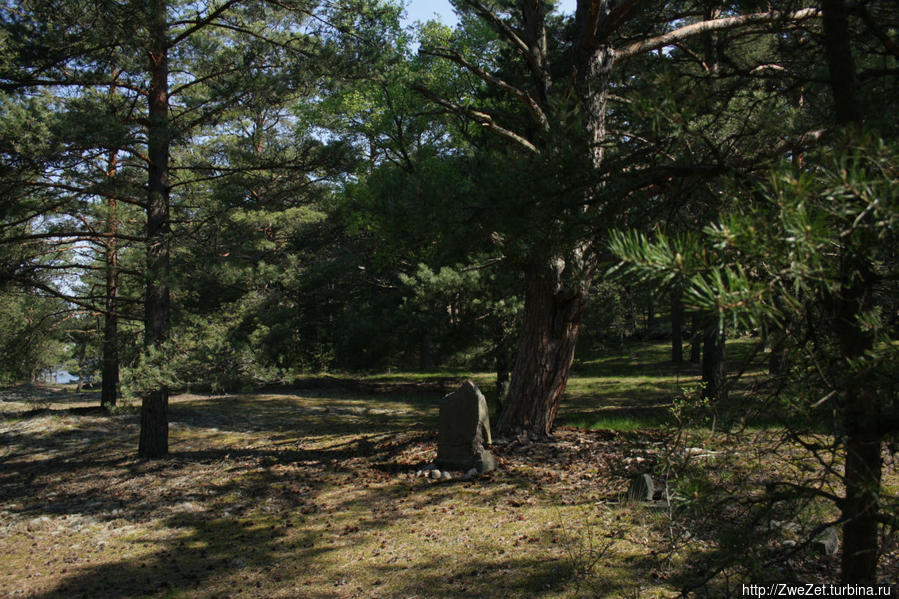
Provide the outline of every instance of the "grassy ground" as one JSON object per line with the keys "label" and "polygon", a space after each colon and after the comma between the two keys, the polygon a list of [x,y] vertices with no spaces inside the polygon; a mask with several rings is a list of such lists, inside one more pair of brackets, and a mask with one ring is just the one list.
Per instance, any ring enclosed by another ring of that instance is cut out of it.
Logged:
{"label": "grassy ground", "polygon": [[[97,396],[74,396],[71,389],[20,387],[0,391],[0,596],[43,598],[100,597],[596,597],[675,597],[685,588],[710,578],[699,594],[740,596],[736,575],[754,575],[748,565],[722,559],[725,553],[745,550],[746,538],[727,539],[756,512],[719,489],[731,479],[761,490],[773,473],[793,479],[814,476],[819,467],[793,445],[780,444],[778,433],[761,429],[741,437],[694,431],[685,437],[661,426],[680,387],[696,382],[696,371],[668,366],[662,346],[640,346],[625,358],[590,360],[579,366],[572,380],[554,443],[494,445],[500,469],[476,479],[433,482],[415,474],[436,457],[437,400],[455,381],[446,377],[377,377],[254,394],[176,396],[170,406],[170,458],[149,463],[135,459],[138,417],[127,409],[110,416],[90,412]],[[739,557],[774,575],[806,576],[803,580],[833,581],[838,558],[795,549],[813,527],[834,515],[818,507],[787,534],[759,540],[759,549]],[[679,494],[668,501],[640,504],[620,502],[630,477],[645,471],[678,483]],[[896,573],[896,555],[886,554],[885,574]],[[489,375],[473,375],[483,388],[490,388]],[[896,485],[895,467],[890,466],[887,483]]]}

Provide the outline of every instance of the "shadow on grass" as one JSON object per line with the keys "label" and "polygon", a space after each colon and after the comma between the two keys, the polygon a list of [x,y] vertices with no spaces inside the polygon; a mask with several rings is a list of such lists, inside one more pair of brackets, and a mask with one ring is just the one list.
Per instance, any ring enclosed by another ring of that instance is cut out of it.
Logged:
{"label": "shadow on grass", "polygon": [[[228,595],[253,592],[260,576],[277,576],[278,563],[285,557],[288,549],[296,562],[312,562],[327,551],[327,547],[303,546],[285,546],[280,542],[284,536],[284,528],[254,526],[253,522],[189,513],[175,513],[162,524],[178,531],[178,535],[171,539],[137,538],[135,543],[150,550],[141,556],[81,569],[77,574],[63,579],[56,588],[34,597],[49,599],[91,598],[98,597],[114,598],[159,596],[168,597],[201,592],[211,581],[224,582]],[[284,526],[291,527],[293,523],[287,522]]]}
{"label": "shadow on grass", "polygon": [[[23,384],[0,388],[0,423],[7,420],[28,419],[48,415],[98,415],[107,411],[99,406],[100,398],[100,393],[95,391],[84,391],[80,393],[75,393],[75,388],[46,385]],[[12,404],[19,409],[3,410],[4,404]],[[65,408],[53,408],[54,404],[66,404]],[[20,409],[21,404],[27,405],[29,409]]]}
{"label": "shadow on grass", "polygon": [[[309,414],[296,422],[293,434],[273,429],[254,436],[260,423],[279,423],[292,413],[289,400],[264,400],[253,414],[258,423],[244,428],[240,441],[223,443],[221,436],[200,437],[192,450],[180,444],[178,427],[174,430],[175,449],[168,459],[150,462],[135,460],[129,440],[138,431],[135,417],[120,417],[116,420],[80,419],[76,429],[41,436],[39,422],[11,439],[14,455],[5,457],[0,486],[4,507],[20,502],[23,521],[45,515],[64,520],[73,515],[126,530],[129,524],[141,524],[114,554],[104,554],[102,563],[91,563],[91,552],[83,536],[68,554],[69,564],[48,565],[39,571],[57,577],[53,589],[28,595],[44,599],[70,597],[270,596],[275,590],[283,596],[322,597],[378,594],[371,573],[389,578],[389,595],[494,597],[500,588],[506,596],[536,596],[571,583],[573,574],[563,558],[542,552],[522,555],[490,535],[475,538],[462,555],[436,542],[429,556],[413,552],[403,565],[385,560],[366,562],[357,581],[341,569],[357,567],[345,561],[345,546],[357,535],[395,529],[398,518],[408,518],[396,506],[414,504],[411,518],[433,518],[429,514],[457,501],[460,493],[477,491],[477,505],[510,523],[526,497],[541,493],[541,501],[563,501],[546,495],[527,472],[513,468],[470,483],[433,484],[404,476],[432,459],[437,436],[429,429],[415,428],[371,414],[362,434],[343,438],[340,431],[360,423],[340,424],[332,419],[355,419],[355,414]],[[175,421],[193,435],[208,433],[225,406],[244,409],[244,403],[200,399],[204,415],[175,403]],[[582,445],[568,444],[534,444],[530,461],[569,464],[584,459]],[[615,434],[595,433],[594,438],[610,445],[619,442]],[[335,501],[334,490],[347,487],[352,490]],[[452,575],[446,576],[446,563],[457,563]],[[85,429],[107,425],[103,435]],[[498,454],[511,458],[515,449],[498,450]],[[355,533],[338,532],[348,521]],[[546,531],[540,543],[548,543],[553,531]]]}
{"label": "shadow on grass", "polygon": [[[255,592],[258,585],[269,587],[283,580],[297,585],[328,559],[321,557],[333,549],[333,539],[324,538],[315,523],[346,506],[325,506],[318,495],[335,485],[334,476],[347,470],[367,450],[357,442],[340,443],[324,448],[304,449],[289,441],[267,441],[263,448],[223,448],[176,452],[164,460],[145,462],[126,457],[104,459],[94,453],[82,454],[83,448],[76,444],[67,447],[80,458],[72,460],[53,458],[34,465],[40,475],[16,481],[4,476],[0,481],[4,502],[33,500],[27,507],[28,517],[47,515],[67,518],[74,515],[117,524],[154,523],[129,540],[127,554],[111,562],[95,565],[85,563],[92,551],[73,550],[66,560],[73,565],[62,568],[60,582],[49,592],[28,595],[43,598],[172,596],[195,593],[264,596]],[[385,445],[385,452],[372,457],[385,464],[417,438],[412,437]],[[387,502],[388,492],[370,497],[373,502]],[[295,589],[291,596],[313,596]]]}
{"label": "shadow on grass", "polygon": [[[655,429],[676,424],[672,411],[674,401],[698,397],[702,366],[685,361],[678,364],[670,361],[670,345],[663,343],[636,343],[626,347],[623,355],[587,358],[576,365],[559,414],[559,423],[593,429],[625,430]],[[755,405],[755,386],[765,371],[764,354],[759,353],[760,347],[757,338],[729,340],[727,349],[730,399],[727,405],[712,405],[708,419],[730,421],[732,414],[746,415],[742,423],[754,426],[769,426],[778,422],[778,417],[759,409],[751,410],[749,404]]]}
{"label": "shadow on grass", "polygon": [[[469,483],[456,482],[442,487],[390,475],[410,473],[433,458],[437,392],[404,389],[395,393],[363,395],[335,389],[299,391],[289,396],[219,396],[172,402],[172,456],[164,461],[142,462],[133,457],[139,425],[135,416],[79,417],[70,430],[42,431],[40,417],[4,430],[0,442],[7,450],[0,460],[0,500],[25,519],[43,516],[85,516],[109,524],[153,523],[128,542],[129,550],[100,565],[81,562],[52,589],[36,598],[226,595],[263,596],[277,590],[284,596],[376,595],[377,588],[355,589],[340,576],[335,552],[352,538],[322,533],[323,521],[340,526],[350,517],[360,533],[386,530],[403,517],[394,509],[403,501],[415,503],[420,513],[445,506]],[[537,558],[500,546],[504,553],[492,550],[499,541],[485,536],[457,555],[437,543],[434,556],[413,555],[407,565],[373,562],[367,566],[391,578],[390,595],[448,597],[539,596],[576,582],[572,568],[557,551]],[[666,383],[649,380],[661,365],[651,359],[659,350],[651,349],[630,366],[636,375],[649,379],[606,400],[602,393],[618,383],[601,380],[584,385],[562,411],[563,423],[580,414],[652,422],[665,410]],[[473,482],[480,491],[478,502],[506,515],[511,494],[550,502],[567,500],[545,496],[529,470],[511,470]],[[531,462],[552,467],[587,463],[588,452],[578,445],[534,444]],[[304,583],[323,565],[334,578],[332,593]],[[595,439],[615,448],[621,440],[611,433],[594,433]],[[327,494],[348,486],[353,492],[337,503]],[[445,574],[449,561],[461,563],[449,578]],[[625,583],[608,579],[608,593]],[[366,478],[381,481],[380,487],[359,482]],[[623,572],[622,581],[637,576],[636,570]],[[514,450],[496,450],[500,457],[509,457]],[[592,410],[593,403],[606,405],[604,410]],[[593,485],[579,478],[575,484]],[[546,530],[541,543],[553,534]]]}
{"label": "shadow on grass", "polygon": [[[13,511],[32,515],[85,515],[106,519],[122,518],[139,522],[171,505],[166,496],[149,497],[136,481],[146,480],[146,485],[163,484],[172,479],[187,477],[198,467],[205,473],[226,466],[235,477],[251,470],[286,464],[301,464],[335,471],[348,459],[370,451],[371,441],[339,441],[340,436],[358,435],[375,440],[420,426],[419,417],[429,420],[428,414],[412,413],[383,414],[325,413],[298,413],[291,399],[257,401],[254,411],[252,399],[219,399],[200,400],[190,407],[173,403],[170,415],[170,456],[163,460],[147,462],[134,457],[139,422],[135,416],[92,418],[33,420],[28,426],[10,427],[0,433],[0,445],[6,450],[0,459],[0,500],[21,506]],[[223,487],[204,487],[199,484],[181,494],[187,500],[206,500],[233,491]],[[307,445],[309,440],[334,439],[325,446]],[[392,443],[391,450],[396,454],[403,450],[402,443]]]}

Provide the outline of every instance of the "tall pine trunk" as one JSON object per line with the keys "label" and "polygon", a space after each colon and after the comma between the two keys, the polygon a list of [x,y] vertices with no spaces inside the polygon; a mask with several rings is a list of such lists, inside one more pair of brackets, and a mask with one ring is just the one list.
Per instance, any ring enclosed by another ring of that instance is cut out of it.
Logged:
{"label": "tall pine trunk", "polygon": [[727,400],[725,343],[726,339],[724,327],[722,323],[716,319],[705,331],[703,335],[702,364],[702,381],[705,385],[703,396],[721,406],[725,404]]}
{"label": "tall pine trunk", "polygon": [[[110,196],[107,201],[107,211],[105,255],[105,310],[102,366],[101,407],[116,406],[117,400],[119,373],[118,334],[118,250],[116,242],[117,226],[117,202],[114,196]],[[107,176],[112,179],[116,175],[117,161],[117,152],[111,150],[108,163]]]}
{"label": "tall pine trunk", "polygon": [[671,359],[673,363],[678,364],[683,363],[683,327],[684,323],[683,292],[681,285],[677,285],[671,291]]}
{"label": "tall pine trunk", "polygon": [[[575,249],[570,256],[533,256],[526,271],[525,311],[508,396],[497,425],[498,433],[502,435],[526,434],[541,439],[550,434],[571,369],[581,320],[586,307],[593,256],[591,247],[584,245]],[[602,164],[607,99],[612,59],[608,38],[610,7],[608,1],[590,2],[579,0],[575,17],[577,33],[575,52],[577,97],[583,121],[588,163],[597,170]],[[522,2],[523,29],[530,54],[539,68],[532,70],[532,92],[544,109],[548,106],[550,80],[546,54],[545,7],[543,2]],[[591,205],[599,190],[592,187],[585,192],[585,205]]]}
{"label": "tall pine trunk", "polygon": [[[145,344],[147,349],[157,348],[168,339],[170,323],[169,258],[170,229],[169,214],[169,179],[168,166],[170,141],[168,99],[168,53],[166,0],[152,0],[149,28],[151,46],[148,52],[151,80],[149,98],[148,156],[149,160],[146,249]],[[145,394],[142,399],[139,456],[146,458],[160,458],[168,455],[168,390],[164,385]]]}
{"label": "tall pine trunk", "polygon": [[699,315],[697,312],[693,312],[691,318],[691,335],[690,358],[691,363],[695,364],[700,362],[702,346],[701,323]]}
{"label": "tall pine trunk", "polygon": [[[845,584],[871,584],[876,582],[878,554],[878,518],[882,468],[881,448],[883,439],[879,427],[879,407],[875,383],[863,372],[853,371],[865,360],[864,355],[873,345],[873,339],[860,321],[862,314],[870,308],[876,276],[869,259],[852,245],[861,243],[851,237],[842,239],[838,307],[835,330],[848,374],[844,381],[844,430],[846,435],[845,482],[845,496],[842,510],[843,532],[842,579]],[[837,122],[850,131],[862,126],[862,111],[856,95],[858,83],[851,51],[847,10],[844,0],[822,0],[824,50],[828,66]]]}
{"label": "tall pine trunk", "polygon": [[844,367],[848,373],[844,380],[843,426],[845,435],[845,468],[844,473],[845,495],[842,511],[843,532],[842,579],[845,584],[875,584],[879,551],[878,535],[882,470],[882,433],[880,429],[880,412],[876,385],[864,371],[855,371],[865,359],[865,353],[873,347],[873,338],[859,321],[860,315],[871,307],[872,291],[876,276],[868,258],[853,253],[851,249],[844,248],[841,287],[835,328],[842,354],[847,363]]}
{"label": "tall pine trunk", "polygon": [[563,265],[558,261],[534,261],[527,270],[523,329],[517,352],[507,401],[502,410],[497,426],[498,433],[506,436],[525,435],[535,438],[545,438],[550,435],[574,359],[575,347],[581,320],[586,307],[587,295],[584,288],[572,290],[562,284]]}
{"label": "tall pine trunk", "polygon": [[496,376],[496,380],[495,384],[497,396],[497,405],[500,412],[504,401],[508,393],[510,381],[509,372],[509,355],[508,342],[505,327],[502,318],[498,316],[494,328],[494,356]]}

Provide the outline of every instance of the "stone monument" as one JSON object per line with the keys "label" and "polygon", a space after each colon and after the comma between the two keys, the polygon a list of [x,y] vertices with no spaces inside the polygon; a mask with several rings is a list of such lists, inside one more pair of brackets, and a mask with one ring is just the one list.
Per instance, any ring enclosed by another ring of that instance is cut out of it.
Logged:
{"label": "stone monument", "polygon": [[458,389],[441,400],[439,409],[438,450],[436,465],[442,469],[469,471],[472,467],[482,473],[496,469],[495,457],[484,447],[492,443],[488,410],[485,398],[473,382],[467,380]]}

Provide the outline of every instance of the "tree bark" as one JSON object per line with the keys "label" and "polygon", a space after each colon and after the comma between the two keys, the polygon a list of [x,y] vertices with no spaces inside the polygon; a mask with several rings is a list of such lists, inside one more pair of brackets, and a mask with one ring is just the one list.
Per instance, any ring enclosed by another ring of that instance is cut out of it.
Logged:
{"label": "tree bark", "polygon": [[434,369],[434,363],[431,344],[430,340],[426,333],[423,333],[419,346],[419,371],[426,372]]}
{"label": "tree bark", "polygon": [[679,364],[683,362],[683,336],[684,312],[682,298],[682,288],[676,285],[671,292],[671,358],[673,363]]}
{"label": "tree bark", "polygon": [[862,122],[862,114],[857,98],[858,81],[851,51],[847,11],[844,0],[823,0],[821,4],[822,12],[824,50],[830,74],[830,82],[834,103],[836,119],[839,125],[859,126]]}
{"label": "tree bark", "polygon": [[[168,54],[166,0],[154,0],[150,5],[149,31],[152,43],[148,53],[151,80],[149,98],[148,154],[149,160],[146,248],[145,345],[148,349],[157,348],[168,339],[170,324],[169,261],[170,224],[169,219],[169,177],[168,168],[170,141],[168,99]],[[168,389],[164,385],[143,395],[142,399],[140,440],[138,454],[144,458],[160,458],[168,455]]]}
{"label": "tree bark", "polygon": [[[118,338],[118,259],[116,242],[117,224],[117,200],[111,195],[107,200],[107,214],[106,231],[108,235],[105,244],[105,306],[101,394],[101,407],[116,406],[117,400],[119,373]],[[109,157],[107,176],[112,179],[116,174],[117,152],[112,150]]]}
{"label": "tree bark", "polygon": [[[883,439],[879,427],[878,391],[860,367],[866,352],[873,347],[873,338],[858,320],[871,305],[876,275],[868,257],[852,245],[861,243],[850,236],[841,249],[841,287],[837,301],[838,311],[835,322],[835,330],[848,374],[844,380],[844,426],[846,435],[845,498],[842,511],[843,529],[842,580],[845,584],[875,584],[878,556],[878,520],[882,467],[881,447]],[[862,126],[862,111],[856,94],[858,82],[851,50],[847,10],[844,0],[822,0],[824,50],[828,66],[837,123],[850,130]]]}
{"label": "tree bark", "polygon": [[495,388],[496,386],[498,412],[501,411],[503,403],[508,392],[510,379],[509,374],[509,353],[506,333],[504,324],[501,317],[497,317],[497,321],[494,328],[494,353],[496,377]]}
{"label": "tree bark", "polygon": [[700,363],[702,347],[702,340],[700,323],[700,319],[698,314],[694,312],[691,318],[691,336],[690,359],[691,363],[695,364]]}
{"label": "tree bark", "polygon": [[637,330],[637,312],[636,303],[634,297],[633,287],[630,285],[626,285],[624,290],[625,314],[625,328],[628,335],[633,336]]}
{"label": "tree bark", "polygon": [[78,362],[78,381],[75,393],[78,394],[82,393],[84,378],[85,363],[87,348],[87,344],[86,340],[82,344]]}
{"label": "tree bark", "polygon": [[[574,249],[570,256],[532,257],[526,270],[525,313],[507,399],[497,424],[498,434],[509,436],[523,434],[540,439],[550,435],[573,362],[580,323],[586,307],[592,260],[591,247],[585,243]],[[609,2],[579,0],[575,17],[575,84],[579,106],[583,120],[588,162],[594,169],[602,165],[608,90],[613,53],[609,44],[610,11]],[[522,1],[524,41],[530,55],[532,95],[547,113],[550,82],[546,51],[545,4],[538,0]],[[591,205],[599,189],[591,186],[586,192],[585,205]],[[568,284],[561,277],[567,268]]]}
{"label": "tree bark", "polygon": [[563,285],[562,276],[565,265],[559,260],[536,260],[527,268],[526,277],[525,308],[523,328],[515,361],[508,397],[497,424],[498,434],[505,436],[523,435],[534,438],[547,438],[551,432],[574,358],[575,347],[581,320],[587,304],[586,288],[570,289]]}
{"label": "tree bark", "polygon": [[725,331],[721,323],[717,321],[706,329],[703,335],[702,368],[702,381],[705,385],[703,396],[708,399],[722,406],[727,400],[726,376],[725,341]]}
{"label": "tree bark", "polygon": [[838,314],[835,328],[848,374],[845,378],[843,421],[846,437],[845,482],[845,500],[842,511],[843,532],[842,579],[845,584],[875,584],[878,558],[878,525],[879,501],[882,473],[882,432],[879,425],[881,418],[877,389],[858,364],[864,361],[865,353],[873,347],[873,337],[859,322],[859,316],[870,307],[875,279],[874,269],[866,257],[854,254],[849,251],[844,252]]}
{"label": "tree bark", "polygon": [[772,331],[769,327],[766,331],[767,340],[770,345],[770,354],[768,362],[768,366],[769,374],[776,375],[781,375],[789,371],[789,358],[788,339],[791,334],[791,323],[786,323],[782,328],[778,326]]}

